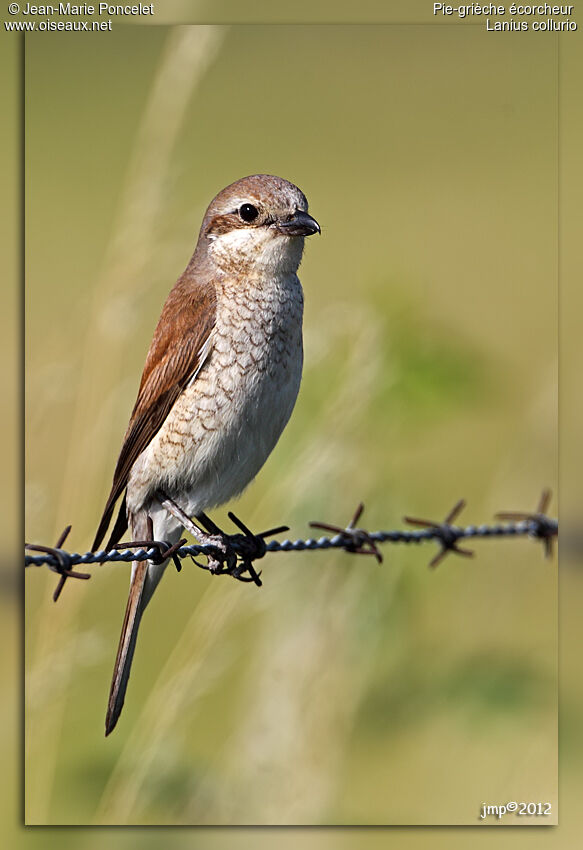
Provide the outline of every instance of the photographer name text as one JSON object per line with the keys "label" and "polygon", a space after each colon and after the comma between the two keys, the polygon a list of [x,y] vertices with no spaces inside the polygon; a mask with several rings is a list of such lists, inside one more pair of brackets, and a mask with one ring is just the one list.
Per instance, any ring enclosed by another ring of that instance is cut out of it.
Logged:
{"label": "photographer name text", "polygon": [[26,2],[20,9],[20,14],[35,16],[70,16],[75,17],[84,15],[89,17],[94,15],[123,16],[151,16],[155,14],[153,4],[111,5],[107,3],[100,3],[96,5],[84,4],[60,3],[56,5],[34,5]]}

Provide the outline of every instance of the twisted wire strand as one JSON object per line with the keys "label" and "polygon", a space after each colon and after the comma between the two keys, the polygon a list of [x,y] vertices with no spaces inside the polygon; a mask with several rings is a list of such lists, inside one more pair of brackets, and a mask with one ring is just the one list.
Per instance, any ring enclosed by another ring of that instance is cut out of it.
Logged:
{"label": "twisted wire strand", "polygon": [[[25,544],[25,548],[41,554],[25,555],[25,567],[45,566],[60,575],[52,600],[57,601],[68,578],[89,579],[91,574],[74,571],[75,566],[102,563],[152,560],[158,563],[171,557],[177,569],[181,570],[182,558],[191,557],[196,565],[215,574],[227,574],[238,580],[261,586],[260,572],[255,571],[254,562],[264,557],[267,553],[340,549],[354,554],[373,555],[380,564],[384,560],[377,544],[439,542],[440,549],[428,565],[435,568],[449,553],[472,558],[474,552],[458,545],[464,538],[529,537],[542,541],[547,558],[552,555],[552,544],[558,533],[558,522],[545,515],[552,495],[547,488],[542,494],[535,512],[500,512],[496,518],[510,520],[504,524],[460,527],[452,524],[466,504],[463,498],[456,503],[442,522],[404,516],[405,523],[420,527],[416,530],[396,530],[369,532],[356,526],[365,508],[361,502],[345,528],[327,523],[311,522],[312,527],[334,532],[334,536],[265,542],[265,538],[287,530],[285,525],[255,535],[232,511],[227,515],[242,533],[223,535],[223,547],[210,544],[181,545],[184,540],[173,545],[160,541],[152,541],[152,546],[146,548],[140,540],[134,546],[81,554],[67,552],[62,547],[72,527],[65,527],[54,547],[38,544]],[[208,564],[199,563],[194,556],[207,555]],[[207,524],[213,523],[205,516]]]}
{"label": "twisted wire strand", "polygon": [[[357,529],[348,529],[333,536],[322,536],[318,538],[273,540],[265,544],[266,553],[339,549],[350,550],[355,544],[354,535],[360,531],[362,538],[378,544],[419,544],[431,541],[444,542],[444,537],[450,538],[453,543],[468,538],[530,537],[537,539],[546,539],[558,536],[558,521],[541,514],[537,517],[511,523],[460,527],[444,523],[417,530],[394,530],[367,532]],[[61,560],[51,551],[25,555],[25,567],[51,566],[60,569],[64,556],[68,568],[79,565],[87,565],[148,560],[160,555],[158,547],[116,550],[102,550],[80,554],[66,551],[56,547],[45,547],[59,552]],[[192,544],[180,547],[174,554],[181,560],[188,557],[209,554],[214,551],[211,545]],[[234,539],[231,544],[235,552],[244,554],[244,545]]]}

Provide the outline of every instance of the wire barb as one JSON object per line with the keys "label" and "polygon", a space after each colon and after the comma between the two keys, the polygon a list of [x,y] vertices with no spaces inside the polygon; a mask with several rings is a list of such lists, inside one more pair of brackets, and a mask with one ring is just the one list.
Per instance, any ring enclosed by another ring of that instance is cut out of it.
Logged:
{"label": "wire barb", "polygon": [[149,536],[149,540],[137,541],[131,541],[114,544],[112,548],[116,550],[128,549],[145,547],[150,548],[154,547],[157,551],[153,556],[149,558],[154,564],[161,564],[167,559],[172,558],[178,573],[182,568],[182,564],[176,554],[183,545],[187,542],[187,538],[181,538],[177,543],[171,544],[166,541],[158,541],[154,539],[153,524],[152,518],[148,515],[147,522],[147,528]]}
{"label": "wire barb", "polygon": [[552,557],[553,551],[553,541],[557,534],[557,530],[556,523],[545,515],[549,506],[552,495],[550,489],[546,488],[542,492],[536,511],[532,513],[522,512],[498,512],[495,516],[500,519],[529,521],[532,525],[531,536],[542,541],[544,547],[546,559]]}
{"label": "wire barb", "polygon": [[309,526],[313,528],[334,532],[342,537],[344,542],[343,548],[347,552],[355,554],[372,555],[376,558],[379,564],[383,562],[383,557],[375,541],[368,532],[363,529],[357,528],[356,524],[364,512],[364,504],[360,502],[351,520],[345,528],[326,523],[318,522],[310,522]]}
{"label": "wire barb", "polygon": [[31,544],[25,543],[25,549],[46,553],[54,559],[53,563],[48,558],[45,562],[50,569],[60,574],[59,581],[53,595],[53,602],[57,601],[64,587],[67,578],[74,578],[83,580],[87,580],[91,578],[91,574],[75,572],[71,568],[73,564],[72,555],[61,548],[72,528],[69,524],[63,531],[59,537],[55,547],[52,547],[39,544]]}
{"label": "wire barb", "polygon": [[[202,569],[210,571],[214,575],[229,575],[238,580],[247,583],[252,582],[259,586],[263,586],[260,577],[261,571],[257,572],[254,567],[253,562],[264,557],[267,551],[265,538],[274,534],[289,530],[287,526],[281,526],[254,535],[243,521],[232,512],[228,512],[229,519],[243,532],[231,535],[224,534],[215,523],[204,513],[198,515],[197,520],[209,534],[222,535],[225,545],[224,551],[215,548],[212,554],[212,559],[206,564],[202,564],[192,557],[193,562]],[[209,554],[206,550],[203,554]],[[203,549],[206,547],[197,547]]]}
{"label": "wire barb", "polygon": [[441,550],[433,557],[429,563],[430,568],[435,568],[445,557],[450,552],[466,557],[473,557],[475,553],[471,550],[462,548],[458,545],[458,540],[464,536],[463,530],[452,525],[453,521],[461,512],[466,505],[465,499],[460,499],[452,508],[442,523],[433,522],[433,521],[410,517],[403,517],[404,521],[411,525],[419,526],[425,528],[429,528],[434,530],[434,537],[441,545]]}

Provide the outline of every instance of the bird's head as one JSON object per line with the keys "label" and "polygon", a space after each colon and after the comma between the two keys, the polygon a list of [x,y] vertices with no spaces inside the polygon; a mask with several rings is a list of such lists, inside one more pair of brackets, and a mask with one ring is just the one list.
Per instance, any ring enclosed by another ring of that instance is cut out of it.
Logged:
{"label": "bird's head", "polygon": [[205,215],[200,232],[198,249],[203,250],[214,263],[225,271],[238,270],[247,273],[267,274],[294,272],[300,264],[305,237],[321,231],[316,220],[309,215],[307,199],[297,186],[279,177],[268,175],[254,175],[242,179],[223,189],[212,201]]}

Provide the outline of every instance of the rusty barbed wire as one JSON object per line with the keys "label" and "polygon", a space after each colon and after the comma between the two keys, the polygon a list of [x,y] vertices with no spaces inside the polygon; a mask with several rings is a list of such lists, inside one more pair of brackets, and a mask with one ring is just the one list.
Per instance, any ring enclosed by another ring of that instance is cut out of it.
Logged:
{"label": "rusty barbed wire", "polygon": [[[239,580],[261,586],[260,573],[255,570],[253,563],[271,553],[341,549],[352,554],[372,554],[380,564],[384,559],[378,547],[385,543],[419,544],[433,541],[439,544],[440,550],[430,561],[429,566],[435,567],[450,553],[472,558],[475,552],[458,546],[460,540],[469,538],[488,539],[506,537],[528,537],[543,543],[546,557],[551,557],[553,540],[558,537],[558,521],[546,515],[552,492],[544,489],[535,512],[498,512],[495,517],[510,521],[503,524],[457,526],[452,524],[466,504],[465,500],[458,501],[442,522],[405,516],[404,521],[419,528],[415,530],[402,529],[370,532],[357,526],[364,509],[362,502],[346,527],[320,522],[309,522],[310,527],[333,532],[335,536],[292,540],[273,540],[267,543],[265,538],[290,530],[285,525],[255,535],[232,511],[227,515],[241,532],[225,536],[230,553],[235,555],[235,566],[227,567],[228,555],[211,545],[185,545],[184,539],[172,545],[162,541],[133,541],[108,550],[80,554],[63,550],[62,546],[71,529],[68,525],[54,547],[38,544],[26,544],[24,549],[41,554],[25,555],[25,567],[45,566],[59,575],[59,581],[52,598],[57,600],[68,578],[89,579],[91,574],[74,571],[75,566],[148,560],[160,561],[171,557],[178,571],[184,558],[190,557],[197,566],[214,574],[230,575]],[[210,556],[221,565],[217,570],[195,560],[199,555]]]}

